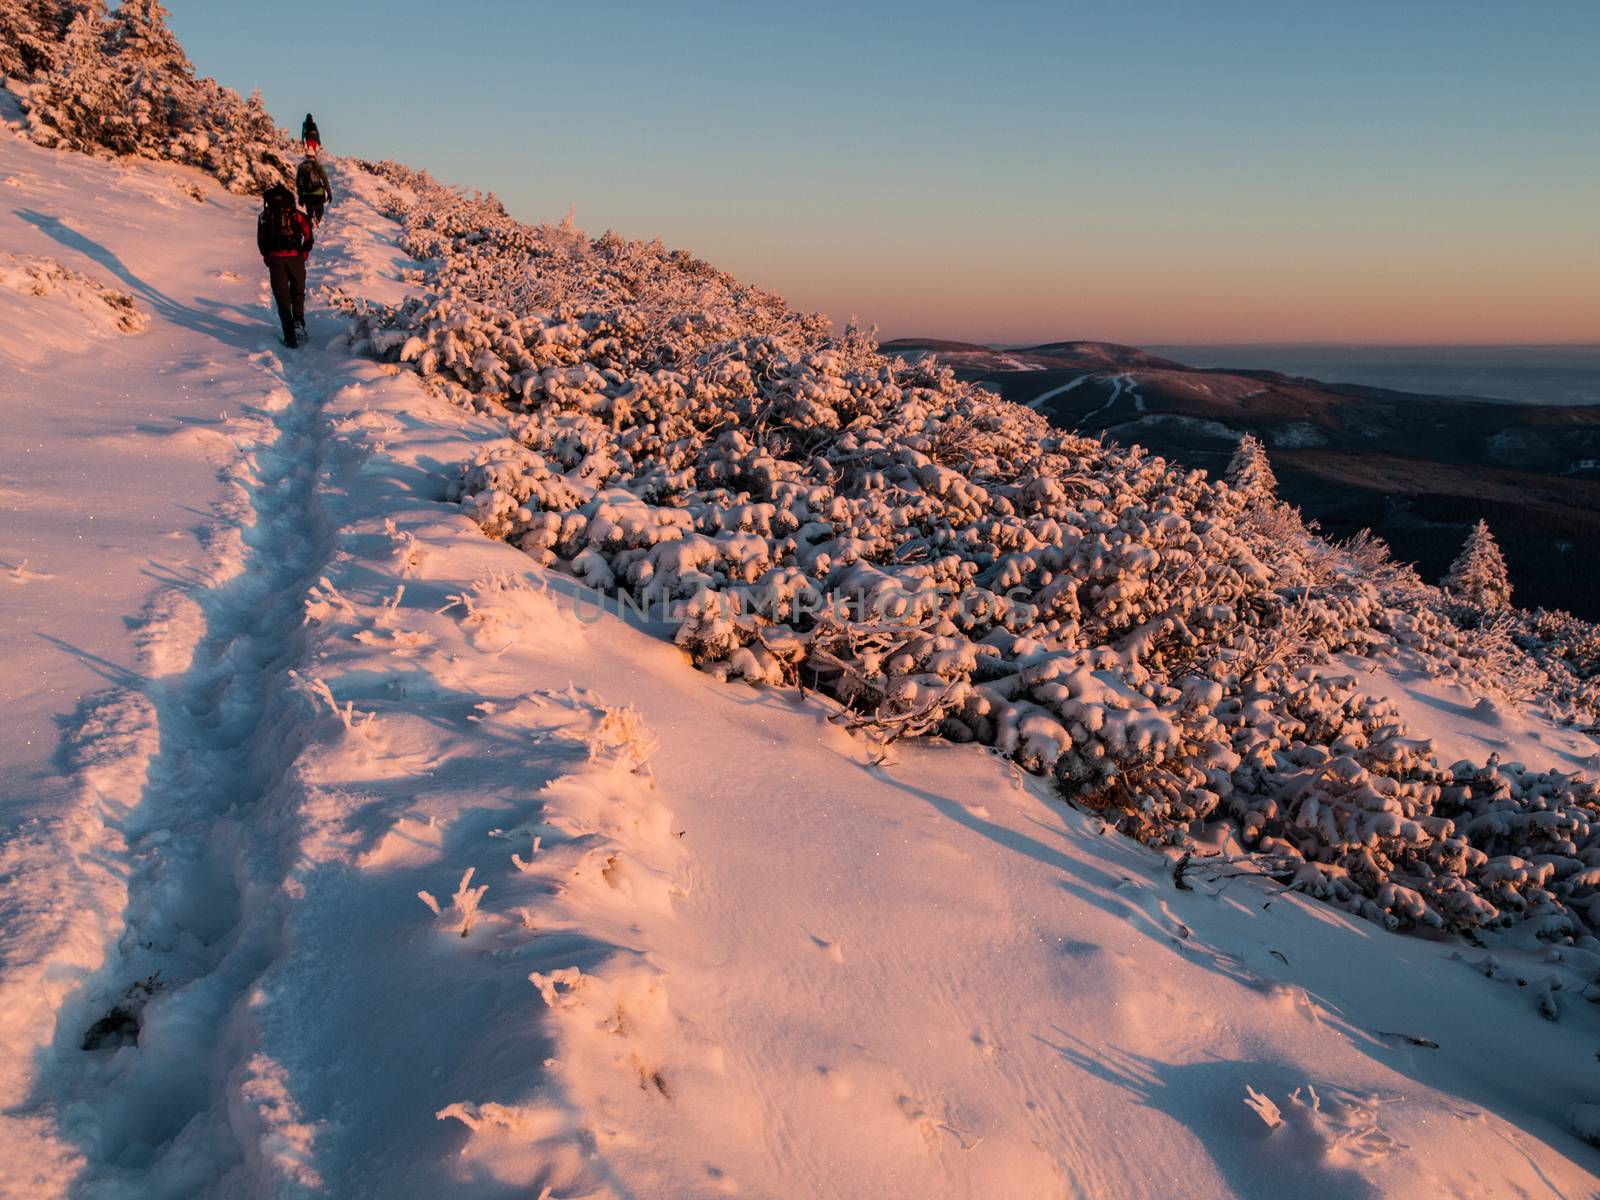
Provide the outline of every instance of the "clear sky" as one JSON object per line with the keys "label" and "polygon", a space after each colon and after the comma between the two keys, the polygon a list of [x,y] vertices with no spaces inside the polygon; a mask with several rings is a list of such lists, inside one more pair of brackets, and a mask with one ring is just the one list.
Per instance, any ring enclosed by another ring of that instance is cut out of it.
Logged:
{"label": "clear sky", "polygon": [[1328,5],[1294,0],[1092,3],[715,3],[476,0],[165,0],[196,67],[245,92],[257,85],[282,125],[315,111],[329,150],[405,161],[453,182],[495,191],[522,220],[558,219],[575,205],[579,225],[678,245],[803,307],[877,323],[883,336],[920,335],[1015,343],[1083,337],[1142,343],[1297,341],[1397,342],[1600,342],[1600,3],[1595,0],[1350,0]]}

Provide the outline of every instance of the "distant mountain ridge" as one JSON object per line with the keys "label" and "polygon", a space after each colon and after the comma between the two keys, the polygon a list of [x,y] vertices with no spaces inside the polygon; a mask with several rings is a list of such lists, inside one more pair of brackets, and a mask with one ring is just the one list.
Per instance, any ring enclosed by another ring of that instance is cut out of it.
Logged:
{"label": "distant mountain ridge", "polygon": [[883,343],[883,351],[913,359],[931,354],[965,379],[990,385],[1008,399],[1034,407],[1056,425],[1144,446],[1164,456],[1219,474],[1242,433],[1253,433],[1268,446],[1283,496],[1336,537],[1371,528],[1432,579],[1441,576],[1477,518],[1487,519],[1506,550],[1521,603],[1563,608],[1590,619],[1600,618],[1600,573],[1592,549],[1600,544],[1600,406],[1522,404],[1468,396],[1451,397],[1321,381],[1262,369],[1196,368],[1128,345],[1090,340],[1066,340],[1015,349],[936,339],[902,338]]}
{"label": "distant mountain ridge", "polygon": [[884,352],[912,358],[924,353],[934,353],[956,366],[954,359],[959,358],[961,365],[972,367],[988,365],[1001,369],[1054,369],[1066,363],[1083,366],[1094,364],[1107,368],[1120,367],[1150,369],[1188,369],[1182,364],[1131,346],[1090,340],[1056,342],[1024,347],[1005,347],[938,339],[908,339],[885,341],[881,347]]}

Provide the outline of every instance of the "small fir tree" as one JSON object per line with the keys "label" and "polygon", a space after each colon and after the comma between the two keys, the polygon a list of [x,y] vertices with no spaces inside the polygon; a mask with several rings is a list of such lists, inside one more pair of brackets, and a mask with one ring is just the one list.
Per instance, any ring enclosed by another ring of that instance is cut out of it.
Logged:
{"label": "small fir tree", "polygon": [[1442,583],[1445,590],[1456,600],[1486,612],[1499,612],[1511,607],[1512,586],[1504,558],[1486,522],[1481,518],[1466,540],[1462,550],[1451,566]]}
{"label": "small fir tree", "polygon": [[1250,434],[1244,434],[1225,471],[1225,479],[1235,489],[1253,501],[1276,498],[1277,481],[1270,465],[1265,447],[1260,440]]}

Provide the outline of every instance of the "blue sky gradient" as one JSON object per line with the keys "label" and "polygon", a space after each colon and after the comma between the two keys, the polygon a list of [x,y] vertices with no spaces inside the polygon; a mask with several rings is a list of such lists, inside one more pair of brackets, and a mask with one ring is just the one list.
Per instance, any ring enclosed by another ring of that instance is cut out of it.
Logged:
{"label": "blue sky gradient", "polygon": [[331,151],[400,159],[454,182],[496,191],[521,219],[557,219],[574,205],[582,227],[664,239],[807,307],[877,323],[883,332],[1018,342],[1083,336],[1125,341],[1575,342],[1600,340],[1600,164],[1594,136],[1600,114],[1600,3],[1459,2],[1012,4],[455,3],[168,0],[174,26],[200,70],[244,91],[256,86],[285,126],[314,110]]}

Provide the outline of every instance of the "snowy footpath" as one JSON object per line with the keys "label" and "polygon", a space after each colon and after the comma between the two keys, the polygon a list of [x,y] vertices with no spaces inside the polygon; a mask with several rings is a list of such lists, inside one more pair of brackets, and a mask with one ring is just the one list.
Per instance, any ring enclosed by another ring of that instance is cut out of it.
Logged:
{"label": "snowy footpath", "polygon": [[[654,630],[603,612],[443,501],[454,468],[505,430],[428,394],[410,373],[347,356],[337,318],[316,310],[308,349],[278,348],[251,235],[255,207],[188,171],[57,156],[0,136],[0,495],[5,649],[0,941],[0,1193],[22,1197],[1079,1197],[1587,1197],[1600,1193],[1600,1154],[1567,1131],[1571,1105],[1600,1099],[1600,1014],[1585,993],[1600,964],[1577,954],[1398,937],[1230,868],[1175,870],[980,749],[905,745],[882,764],[814,698],[712,681]],[[312,282],[392,299],[404,269],[377,179],[341,167]],[[1519,749],[1573,754],[1521,727]]]}

